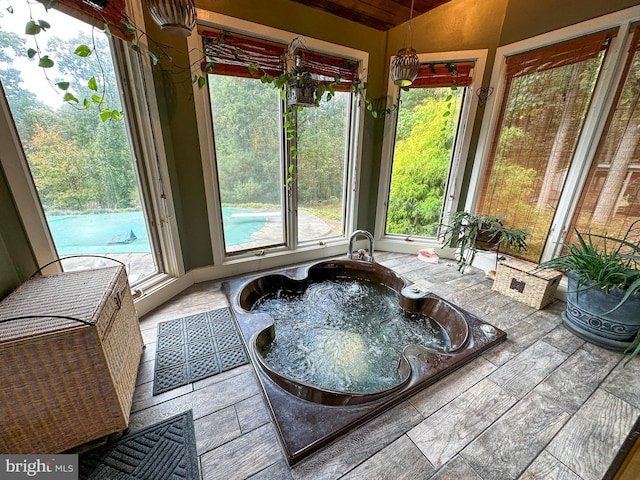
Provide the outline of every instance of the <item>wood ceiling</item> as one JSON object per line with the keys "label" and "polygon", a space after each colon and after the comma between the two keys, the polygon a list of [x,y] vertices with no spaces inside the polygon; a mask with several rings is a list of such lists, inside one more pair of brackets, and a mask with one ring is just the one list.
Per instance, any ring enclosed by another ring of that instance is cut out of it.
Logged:
{"label": "wood ceiling", "polygon": [[[338,16],[367,26],[382,31],[388,30],[409,20],[411,11],[411,0],[292,0],[298,3],[326,11]],[[414,0],[413,18],[420,15],[452,0]]]}

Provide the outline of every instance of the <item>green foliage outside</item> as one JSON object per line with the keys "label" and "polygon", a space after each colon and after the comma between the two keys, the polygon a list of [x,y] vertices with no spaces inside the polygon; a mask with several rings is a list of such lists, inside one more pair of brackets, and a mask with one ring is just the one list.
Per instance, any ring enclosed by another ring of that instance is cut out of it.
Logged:
{"label": "green foliage outside", "polygon": [[345,92],[337,92],[330,102],[321,102],[320,107],[312,108],[306,108],[298,114],[298,156],[297,160],[298,174],[298,200],[301,207],[314,207],[340,205],[344,191],[344,177],[345,154],[347,135],[347,115],[350,98],[350,94]]}
{"label": "green foliage outside", "polygon": [[259,80],[217,75],[209,75],[209,84],[216,154],[216,161],[221,201],[225,204],[231,205],[254,203],[280,204],[282,180],[273,172],[279,172],[280,156],[280,144],[279,129],[281,117],[279,111],[280,93],[270,86],[262,84]]}
{"label": "green foliage outside", "polygon": [[[441,215],[446,184],[460,103],[462,98],[462,90],[452,90],[448,88],[425,88],[402,91],[402,102],[399,110],[389,200],[386,231],[390,233],[432,237],[437,236]],[[449,110],[448,98],[451,94],[455,100]]]}
{"label": "green foliage outside", "polygon": [[[241,206],[249,204],[270,205],[280,206],[285,182],[280,165],[281,130],[280,91],[258,80],[219,75],[208,75],[216,153],[216,162],[221,201],[226,206]],[[321,103],[319,107],[309,107],[297,112],[298,154],[296,161],[296,179],[298,183],[298,207],[307,210],[322,218],[335,221],[341,219],[347,127],[347,115],[351,94],[337,91],[331,101]]]}
{"label": "green foliage outside", "polygon": [[[52,108],[23,86],[29,79],[16,69],[11,67],[12,60],[26,48],[26,41],[13,33],[0,30],[3,47],[0,51],[0,76],[45,212],[56,210],[73,212],[126,210],[140,208],[138,191],[124,122],[103,122],[94,110],[77,109],[68,103]],[[90,96],[95,92],[87,85],[97,67],[104,72],[105,84],[110,86],[103,93],[110,104],[120,106],[116,81],[106,38],[98,35],[93,41],[85,33],[67,40],[55,38],[50,41],[48,49],[55,52],[58,80],[69,82],[69,88]],[[78,44],[96,42],[96,51],[91,58],[83,58],[73,54]],[[58,94],[53,87],[50,94],[54,96]],[[32,75],[40,75],[36,67]]]}

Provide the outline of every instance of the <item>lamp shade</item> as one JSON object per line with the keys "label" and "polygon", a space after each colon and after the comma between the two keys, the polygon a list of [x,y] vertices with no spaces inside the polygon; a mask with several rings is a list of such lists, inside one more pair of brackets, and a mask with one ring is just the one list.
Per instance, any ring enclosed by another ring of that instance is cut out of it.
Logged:
{"label": "lamp shade", "polygon": [[409,86],[418,76],[420,68],[420,62],[416,52],[413,48],[401,48],[398,52],[392,62],[391,67],[391,74],[394,84],[403,87]]}
{"label": "lamp shade", "polygon": [[149,0],[148,5],[151,16],[156,23],[161,27],[161,29],[169,34],[182,37],[186,37],[190,36],[196,22],[196,10],[194,0]]}

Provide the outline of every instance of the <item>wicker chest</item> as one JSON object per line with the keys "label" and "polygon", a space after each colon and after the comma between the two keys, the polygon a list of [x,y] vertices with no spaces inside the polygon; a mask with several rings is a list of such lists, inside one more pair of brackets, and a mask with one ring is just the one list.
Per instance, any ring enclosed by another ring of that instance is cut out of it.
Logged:
{"label": "wicker chest", "polygon": [[556,291],[562,277],[562,273],[556,270],[544,269],[539,269],[537,264],[519,259],[500,260],[493,288],[492,289],[537,309],[542,309],[554,300]]}
{"label": "wicker chest", "polygon": [[28,280],[0,303],[0,453],[40,454],[61,452],[100,437],[126,429],[130,411],[143,342],[125,271],[121,266],[40,276]]}

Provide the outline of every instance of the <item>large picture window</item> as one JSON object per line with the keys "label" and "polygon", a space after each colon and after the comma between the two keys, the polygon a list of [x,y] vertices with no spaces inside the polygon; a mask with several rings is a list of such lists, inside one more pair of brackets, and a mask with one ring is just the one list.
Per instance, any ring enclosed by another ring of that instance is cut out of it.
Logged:
{"label": "large picture window", "polygon": [[[45,43],[39,43],[38,47],[55,59],[55,66],[47,70],[47,79],[39,69],[21,57],[29,45],[29,37],[24,37],[24,23],[15,19],[20,16],[21,1],[12,13],[1,17],[3,46],[0,52],[0,79],[21,144],[38,196],[37,203],[44,211],[44,217],[58,257],[73,256],[62,263],[65,270],[89,267],[106,262],[87,255],[95,255],[113,258],[125,264],[132,285],[165,271],[157,233],[150,225],[157,225],[146,201],[148,192],[143,190],[139,179],[145,174],[141,171],[142,159],[136,157],[134,142],[141,140],[128,134],[133,120],[121,102],[122,95],[118,88],[118,67],[113,60],[112,48],[119,40],[113,38],[110,43],[108,37],[82,21],[53,10],[47,12],[47,20],[56,27]],[[81,99],[102,96],[104,107],[118,114],[105,122],[92,99],[93,108],[85,109]],[[73,54],[79,44],[92,49],[87,57]],[[61,98],[72,91],[80,101],[64,103]],[[61,95],[60,82],[69,82]]]}
{"label": "large picture window", "polygon": [[264,81],[281,75],[288,70],[287,59],[290,55],[288,44],[202,27],[201,32],[206,58],[203,67],[207,78],[213,135],[215,188],[220,201],[219,218],[215,223],[222,225],[225,255],[237,255],[256,250],[263,252],[269,248],[295,249],[299,244],[312,243],[321,244],[333,238],[342,238],[346,230],[347,192],[352,150],[350,146],[354,116],[354,96],[349,86],[357,78],[358,61],[298,48],[293,52],[300,68],[306,70],[319,85],[332,84],[332,89],[314,106],[287,109],[288,99],[284,90],[277,87],[275,81]]}
{"label": "large picture window", "polygon": [[528,238],[529,249],[519,255],[536,262],[541,258],[572,162],[606,53],[615,32],[608,30],[512,55],[507,57],[504,72],[504,91],[499,108],[498,120],[491,140],[478,199],[478,213],[492,215],[505,215],[507,224],[530,230]]}
{"label": "large picture window", "polygon": [[410,86],[401,88],[389,82],[388,96],[393,99],[391,114],[386,116],[376,224],[377,244],[386,249],[414,252],[418,241],[421,246],[440,247],[439,228],[457,208],[461,195],[473,129],[474,118],[479,104],[483,73],[487,54],[485,50],[446,52],[419,55],[421,65],[418,76]]}
{"label": "large picture window", "polygon": [[444,63],[425,63],[421,67],[419,76],[409,88],[400,91],[386,223],[386,233],[437,238],[445,201],[445,193],[455,147],[456,135],[460,122],[463,102],[472,78],[473,62],[448,62]]}
{"label": "large picture window", "polygon": [[640,217],[640,87],[640,33],[636,27],[629,51],[624,71],[603,133],[576,210],[567,238],[570,243],[574,238],[574,231],[598,233],[623,238],[630,225]]}

